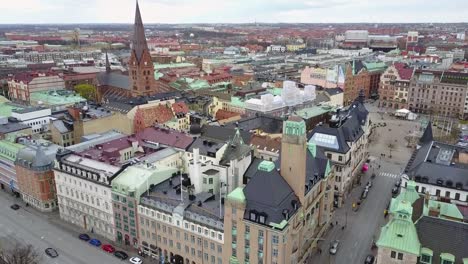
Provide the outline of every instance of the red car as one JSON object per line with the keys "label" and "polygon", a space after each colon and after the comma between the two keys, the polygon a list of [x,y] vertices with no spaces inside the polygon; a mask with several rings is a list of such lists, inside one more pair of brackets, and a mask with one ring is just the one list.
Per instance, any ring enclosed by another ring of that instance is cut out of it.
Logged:
{"label": "red car", "polygon": [[113,246],[108,244],[104,244],[102,247],[103,250],[109,253],[111,253],[115,252],[115,248]]}

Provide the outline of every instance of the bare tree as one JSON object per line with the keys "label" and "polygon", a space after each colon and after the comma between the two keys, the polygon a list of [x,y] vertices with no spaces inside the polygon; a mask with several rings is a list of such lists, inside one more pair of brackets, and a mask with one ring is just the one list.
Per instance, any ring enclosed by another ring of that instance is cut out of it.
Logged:
{"label": "bare tree", "polygon": [[3,253],[3,257],[7,264],[39,264],[40,262],[41,257],[40,255],[33,246],[29,244],[27,245],[22,244],[18,242],[14,245],[14,246],[9,249],[4,250]]}
{"label": "bare tree", "polygon": [[394,142],[390,141],[388,142],[387,143],[387,147],[389,150],[389,158],[392,158],[392,151],[394,151],[395,150],[397,146]]}

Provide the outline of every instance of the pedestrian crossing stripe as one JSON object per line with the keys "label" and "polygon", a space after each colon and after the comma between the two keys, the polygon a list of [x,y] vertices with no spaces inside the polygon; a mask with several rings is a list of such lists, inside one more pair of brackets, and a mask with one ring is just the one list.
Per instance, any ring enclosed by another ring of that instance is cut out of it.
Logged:
{"label": "pedestrian crossing stripe", "polygon": [[380,176],[394,178],[399,178],[399,174],[390,173],[386,172],[380,172],[379,175]]}

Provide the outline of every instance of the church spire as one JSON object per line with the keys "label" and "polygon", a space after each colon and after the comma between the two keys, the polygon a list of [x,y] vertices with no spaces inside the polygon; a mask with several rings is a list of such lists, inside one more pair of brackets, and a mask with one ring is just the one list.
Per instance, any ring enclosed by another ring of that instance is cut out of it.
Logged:
{"label": "church spire", "polygon": [[134,27],[134,31],[132,43],[133,45],[133,52],[135,52],[135,55],[138,62],[140,62],[143,53],[145,49],[147,50],[148,48],[146,39],[145,34],[144,26],[143,25],[140,11],[138,1],[136,1],[136,9]]}
{"label": "church spire", "polygon": [[105,62],[106,72],[109,73],[111,72],[111,69],[108,56],[107,49],[106,52],[106,60]]}

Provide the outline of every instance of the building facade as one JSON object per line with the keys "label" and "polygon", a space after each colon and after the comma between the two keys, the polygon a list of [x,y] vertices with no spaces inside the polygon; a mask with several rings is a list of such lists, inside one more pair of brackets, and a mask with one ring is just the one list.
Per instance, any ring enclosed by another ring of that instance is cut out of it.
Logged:
{"label": "building facade", "polygon": [[416,70],[410,82],[410,88],[408,98],[409,106],[409,110],[418,113],[451,117],[464,119],[466,116],[465,111],[466,97],[468,86],[468,73],[444,71],[424,70]]}
{"label": "building facade", "polygon": [[67,150],[59,150],[57,154],[54,171],[60,216],[62,220],[78,226],[90,232],[101,235],[112,241],[115,241],[114,218],[111,191],[111,181],[122,168],[95,160],[79,156]]}
{"label": "building facade", "polygon": [[305,124],[303,120],[298,117],[291,117],[284,124],[281,152],[281,161],[279,166],[270,161],[262,161],[256,166],[251,166],[248,173],[253,175],[244,187],[238,187],[229,194],[225,203],[223,263],[303,263],[316,245],[317,237],[321,236],[328,225],[331,217],[334,177],[328,159],[319,157],[315,145],[307,144]]}
{"label": "building facade", "polygon": [[56,74],[52,73],[33,73],[30,72],[26,73],[20,73],[16,75],[8,82],[9,94],[10,98],[15,101],[25,102],[29,102],[30,98],[30,94],[34,92],[54,90],[61,90],[65,89],[65,82],[61,77]]}
{"label": "building facade", "polygon": [[38,143],[28,142],[25,148],[21,149],[17,155],[15,163],[16,172],[18,180],[18,184],[21,191],[21,195],[23,200],[30,205],[43,212],[49,212],[56,209],[58,206],[55,185],[54,172],[53,172],[55,156],[58,146],[47,143]]}
{"label": "building facade", "polygon": [[380,79],[379,92],[379,97],[381,106],[393,108],[395,109],[408,108],[408,99],[410,80],[413,73],[414,69],[402,63],[394,63],[383,73]]}

